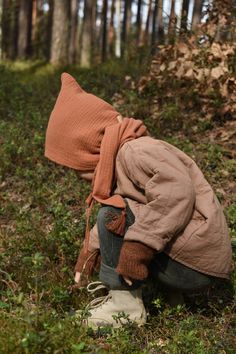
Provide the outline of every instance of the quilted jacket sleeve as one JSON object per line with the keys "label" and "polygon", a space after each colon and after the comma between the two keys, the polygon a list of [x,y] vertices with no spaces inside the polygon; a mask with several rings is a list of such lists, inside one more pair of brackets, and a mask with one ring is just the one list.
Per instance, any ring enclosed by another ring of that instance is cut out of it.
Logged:
{"label": "quilted jacket sleeve", "polygon": [[187,167],[171,152],[167,148],[158,146],[151,150],[147,147],[138,145],[134,148],[128,142],[121,158],[128,176],[139,190],[143,190],[147,203],[140,206],[135,222],[127,231],[124,239],[132,241],[139,241],[159,251],[163,250],[168,242],[179,232],[184,229],[191,217],[193,210],[195,199],[195,194],[192,182]]}

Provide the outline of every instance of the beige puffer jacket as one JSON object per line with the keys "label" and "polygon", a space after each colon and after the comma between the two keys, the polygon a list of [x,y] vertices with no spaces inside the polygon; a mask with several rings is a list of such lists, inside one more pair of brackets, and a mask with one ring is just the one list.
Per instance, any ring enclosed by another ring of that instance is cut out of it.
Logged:
{"label": "beige puffer jacket", "polygon": [[[125,235],[125,240],[139,241],[155,249],[159,252],[164,252],[177,261],[191,268],[206,274],[222,278],[229,278],[232,254],[230,239],[223,211],[211,187],[194,161],[184,153],[175,147],[163,141],[154,139],[150,137],[143,137],[125,143],[118,153],[116,164],[117,187],[114,192],[126,198],[135,216],[135,223],[130,227]],[[99,246],[96,224],[91,233],[89,250],[93,250]]]}

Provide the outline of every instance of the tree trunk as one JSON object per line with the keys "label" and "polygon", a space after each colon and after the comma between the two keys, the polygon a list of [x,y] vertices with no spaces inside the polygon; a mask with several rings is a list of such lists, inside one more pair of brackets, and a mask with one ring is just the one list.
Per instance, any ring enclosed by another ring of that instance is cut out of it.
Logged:
{"label": "tree trunk", "polygon": [[76,59],[77,40],[78,22],[78,16],[79,4],[79,0],[71,0],[71,25],[70,29],[69,48],[69,62],[70,64],[75,63]]}
{"label": "tree trunk", "polygon": [[120,58],[121,56],[121,0],[116,0],[116,16],[117,20],[116,33],[115,52],[115,56]]}
{"label": "tree trunk", "polygon": [[48,47],[49,43],[45,41],[45,33],[47,29],[46,27],[47,27],[45,23],[46,16],[44,13],[43,7],[44,3],[43,0],[33,0],[32,9],[32,24],[31,45],[31,54],[32,54],[34,58],[41,58],[45,56],[45,44],[46,42]]}
{"label": "tree trunk", "polygon": [[44,50],[44,55],[48,61],[50,61],[51,49],[52,45],[51,44],[52,40],[52,36],[53,18],[53,9],[54,5],[53,0],[48,0],[49,9],[45,20],[46,24],[45,25],[46,30],[44,35],[45,37],[45,43],[47,43],[47,44]]}
{"label": "tree trunk", "polygon": [[51,53],[50,62],[55,65],[68,64],[69,39],[70,29],[70,1],[68,0],[66,1],[55,1],[53,15],[52,34]]}
{"label": "tree trunk", "polygon": [[191,25],[192,30],[195,30],[197,26],[201,21],[202,14],[203,0],[194,0],[194,4],[192,20],[192,27]]}
{"label": "tree trunk", "polygon": [[91,65],[92,52],[92,47],[94,27],[94,19],[93,21],[94,8],[96,4],[96,0],[87,0],[85,1],[84,10],[84,15],[82,29],[81,53],[81,61],[80,63],[82,67],[87,67],[88,69]]}
{"label": "tree trunk", "polygon": [[168,41],[172,41],[175,35],[176,23],[175,5],[175,0],[172,0],[171,4],[171,8],[169,20],[168,29]]}
{"label": "tree trunk", "polygon": [[153,12],[152,30],[151,43],[151,53],[154,54],[155,54],[156,50],[156,44],[157,38],[156,34],[157,20],[158,8],[159,0],[155,0]]}
{"label": "tree trunk", "polygon": [[0,0],[0,61],[2,58],[2,30],[3,14],[3,0]]}
{"label": "tree trunk", "polygon": [[15,59],[17,55],[17,51],[18,31],[18,23],[19,17],[18,19],[19,7],[19,1],[17,0],[3,0],[3,26],[2,30],[3,40],[3,56],[4,58]]}
{"label": "tree trunk", "polygon": [[124,15],[123,24],[122,37],[122,41],[124,52],[126,52],[128,48],[128,44],[130,32],[131,24],[131,12],[132,0],[125,0],[124,3]]}
{"label": "tree trunk", "polygon": [[102,25],[103,29],[102,34],[102,62],[104,62],[106,60],[107,56],[107,11],[108,1],[106,0],[103,1],[102,18]]}
{"label": "tree trunk", "polygon": [[146,46],[150,45],[149,44],[149,30],[150,24],[152,13],[152,0],[149,0],[148,10],[146,22],[144,36],[143,41]]}
{"label": "tree trunk", "polygon": [[136,27],[136,45],[139,46],[141,45],[141,41],[142,25],[142,0],[138,0],[137,9]]}
{"label": "tree trunk", "polygon": [[157,19],[157,40],[158,44],[163,44],[164,42],[164,31],[163,14],[163,0],[159,0],[158,2]]}
{"label": "tree trunk", "polygon": [[111,12],[109,28],[108,33],[109,52],[110,56],[113,56],[114,52],[114,41],[115,33],[114,24],[115,6],[115,0],[112,0],[111,7]]}
{"label": "tree trunk", "polygon": [[188,20],[189,4],[189,0],[183,0],[182,6],[181,17],[181,30],[185,31],[187,30]]}
{"label": "tree trunk", "polygon": [[18,28],[17,57],[20,59],[25,59],[29,53],[30,39],[31,35],[30,34],[31,30],[32,2],[33,1],[24,0],[20,0],[19,12],[18,21]]}

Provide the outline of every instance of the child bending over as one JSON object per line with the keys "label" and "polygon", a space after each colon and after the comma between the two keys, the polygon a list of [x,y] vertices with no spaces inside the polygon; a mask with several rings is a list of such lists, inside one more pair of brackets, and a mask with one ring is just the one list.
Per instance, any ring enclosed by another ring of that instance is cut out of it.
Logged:
{"label": "child bending over", "polygon": [[174,288],[185,292],[209,287],[215,279],[228,279],[231,261],[231,244],[223,211],[211,187],[194,161],[183,152],[168,143],[150,137],[142,121],[131,118],[124,118],[107,102],[83,90],[71,75],[62,73],[62,86],[54,108],[50,117],[46,134],[45,156],[56,163],[74,169],[79,177],[91,181],[93,190],[87,200],[87,218],[94,202],[100,203],[101,207],[98,213],[96,224],[89,233],[88,229],[75,269],[75,280],[80,286],[92,275],[93,269],[99,265],[99,276],[102,283],[110,290],[105,302],[91,309],[88,324],[94,327],[105,325],[118,326],[113,316],[123,312],[132,320],[138,324],[144,324],[146,320],[146,313],[142,298],[142,285],[148,278],[167,287],[171,293]]}

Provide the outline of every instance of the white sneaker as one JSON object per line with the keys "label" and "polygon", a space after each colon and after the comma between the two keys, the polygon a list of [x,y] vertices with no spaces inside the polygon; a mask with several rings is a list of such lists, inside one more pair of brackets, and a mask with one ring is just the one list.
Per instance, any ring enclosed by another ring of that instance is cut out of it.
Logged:
{"label": "white sneaker", "polygon": [[[134,322],[140,326],[146,323],[147,316],[145,308],[143,303],[142,296],[142,292],[141,288],[134,290],[110,290],[108,295],[92,300],[88,307],[89,312],[90,316],[86,319],[86,325],[95,328],[103,326],[112,326],[116,328],[121,327],[124,323]],[[93,293],[96,291],[105,287],[102,283],[98,282],[94,282],[89,284],[87,288],[88,292]],[[94,288],[95,284],[97,286]]]}

